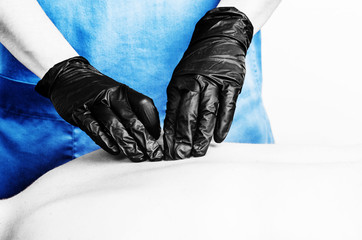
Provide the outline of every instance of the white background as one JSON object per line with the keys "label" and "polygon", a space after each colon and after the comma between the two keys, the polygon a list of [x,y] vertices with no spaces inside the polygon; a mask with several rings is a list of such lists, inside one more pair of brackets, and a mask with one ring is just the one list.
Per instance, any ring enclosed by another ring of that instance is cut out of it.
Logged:
{"label": "white background", "polygon": [[330,0],[312,0],[296,1],[284,0],[264,26],[262,30],[263,91],[264,104],[269,115],[276,143],[282,143],[341,144],[362,144],[362,3],[358,0],[346,0],[342,1]]}

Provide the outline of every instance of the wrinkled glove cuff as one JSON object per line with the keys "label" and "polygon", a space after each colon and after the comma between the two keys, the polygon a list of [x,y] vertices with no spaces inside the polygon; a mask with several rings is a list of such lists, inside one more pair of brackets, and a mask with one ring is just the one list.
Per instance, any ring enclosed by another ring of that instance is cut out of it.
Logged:
{"label": "wrinkled glove cuff", "polygon": [[251,42],[253,36],[253,32],[254,28],[251,22],[247,16],[234,7],[218,7],[207,12],[199,21],[196,25],[194,33],[191,40],[190,45],[192,45],[195,43],[204,39],[216,37],[226,37],[234,39],[239,42],[242,47],[246,52]]}
{"label": "wrinkled glove cuff", "polygon": [[79,56],[76,56],[63,61],[59,63],[58,63],[48,70],[48,71],[44,76],[37,84],[34,89],[41,95],[47,98],[50,98],[52,90],[53,87],[60,73],[70,65],[70,63],[75,62],[81,62],[85,64],[89,64],[88,60],[83,57]]}

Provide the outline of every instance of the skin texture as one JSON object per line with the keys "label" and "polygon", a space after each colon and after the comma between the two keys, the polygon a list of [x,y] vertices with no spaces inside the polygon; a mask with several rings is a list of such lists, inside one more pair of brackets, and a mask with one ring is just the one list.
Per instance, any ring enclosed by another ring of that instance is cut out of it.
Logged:
{"label": "skin texture", "polygon": [[202,158],[197,158],[190,161],[170,161],[134,163],[125,158],[119,159],[100,150],[77,159],[51,171],[39,179],[27,189],[13,198],[0,202],[0,239],[4,240],[89,239],[216,239],[301,239],[360,239],[362,217],[362,179],[361,146],[311,146],[235,144],[226,143],[210,146],[210,154]]}

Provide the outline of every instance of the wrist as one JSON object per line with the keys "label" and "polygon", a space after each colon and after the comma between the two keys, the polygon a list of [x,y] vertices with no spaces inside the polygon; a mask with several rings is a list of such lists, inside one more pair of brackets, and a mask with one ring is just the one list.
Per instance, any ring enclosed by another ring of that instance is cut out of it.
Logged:
{"label": "wrist", "polygon": [[196,26],[190,45],[194,43],[204,39],[219,38],[228,38],[233,39],[239,42],[242,47],[246,52],[251,42],[253,35],[253,26],[247,15],[240,11],[234,7],[218,7],[207,12],[199,21]]}
{"label": "wrist", "polygon": [[35,87],[35,90],[40,94],[45,97],[50,98],[52,88],[56,81],[60,73],[66,69],[69,65],[70,64],[74,62],[77,62],[90,65],[89,64],[88,60],[83,57],[79,56],[74,56],[72,57],[58,62],[53,66],[44,74],[43,78],[39,81]]}
{"label": "wrist", "polygon": [[47,58],[42,60],[41,69],[39,69],[37,75],[41,78],[43,78],[48,71],[54,66],[59,63],[75,57],[79,56],[75,50],[72,51],[64,52],[61,54],[55,54]]}

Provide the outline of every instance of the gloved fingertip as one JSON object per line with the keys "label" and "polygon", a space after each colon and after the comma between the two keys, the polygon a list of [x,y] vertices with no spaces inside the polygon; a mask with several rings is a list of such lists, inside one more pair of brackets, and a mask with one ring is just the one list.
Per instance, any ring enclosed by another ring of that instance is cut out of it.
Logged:
{"label": "gloved fingertip", "polygon": [[104,150],[113,155],[119,155],[120,153],[120,149],[119,151],[118,147],[114,146],[116,147],[113,147],[106,149],[103,148]]}
{"label": "gloved fingertip", "polygon": [[177,143],[179,144],[175,144],[175,159],[181,159],[190,158],[191,156],[192,146],[190,144],[182,143]]}
{"label": "gloved fingertip", "polygon": [[127,148],[125,152],[126,153],[125,155],[133,162],[142,162],[147,160],[148,158],[138,147],[136,144],[137,143],[133,143],[135,144],[129,145],[133,147],[131,147]]}
{"label": "gloved fingertip", "polygon": [[143,155],[139,156],[130,156],[129,159],[133,162],[137,162],[135,163],[142,162],[143,162],[147,160],[147,158]]}
{"label": "gloved fingertip", "polygon": [[214,137],[214,141],[217,143],[219,143],[223,142],[226,137],[226,133],[225,135],[221,135],[221,136],[217,134],[215,134]]}
{"label": "gloved fingertip", "polygon": [[117,155],[120,154],[120,150],[118,146],[110,139],[102,132],[103,133],[99,133],[100,138],[101,138],[105,145],[104,147],[101,147],[109,153],[113,155]]}
{"label": "gloved fingertip", "polygon": [[206,152],[207,151],[192,151],[192,156],[195,157],[201,157],[205,156]]}
{"label": "gloved fingertip", "polygon": [[224,127],[220,127],[217,125],[214,132],[214,140],[216,143],[220,143],[224,141],[228,133],[228,130],[224,130],[226,129],[225,125]]}
{"label": "gloved fingertip", "polygon": [[148,149],[150,149],[147,153],[148,156],[150,161],[159,161],[163,159],[163,154],[161,146],[156,142],[149,142],[153,145],[149,145]]}
{"label": "gloved fingertip", "polygon": [[205,155],[207,151],[208,147],[208,145],[195,144],[193,147],[193,148],[191,153],[193,157],[201,157]]}
{"label": "gloved fingertip", "polygon": [[164,155],[161,148],[158,148],[154,153],[152,157],[150,157],[150,161],[161,161],[164,157]]}

